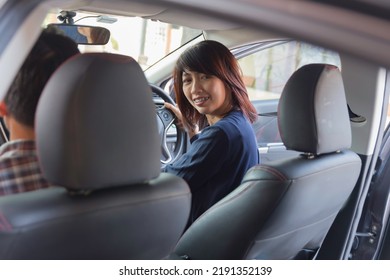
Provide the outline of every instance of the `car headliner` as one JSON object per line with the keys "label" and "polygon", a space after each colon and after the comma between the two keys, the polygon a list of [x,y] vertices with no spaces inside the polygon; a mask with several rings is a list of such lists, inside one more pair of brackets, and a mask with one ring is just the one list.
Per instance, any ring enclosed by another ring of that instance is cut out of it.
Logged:
{"label": "car headliner", "polygon": [[276,0],[272,1],[264,0],[189,0],[185,1],[179,0],[150,0],[146,2],[138,0],[126,1],[116,1],[107,5],[107,1],[99,0],[84,6],[78,5],[81,9],[85,8],[96,12],[107,11],[118,14],[137,15],[206,30],[222,30],[242,26],[252,27],[257,29],[265,28],[271,31],[278,32],[285,36],[298,38],[340,51],[344,51],[386,66],[390,66],[390,56],[387,55],[390,44],[390,35],[389,30],[390,22],[386,16],[390,14],[389,5],[383,2],[383,6],[378,7],[379,0],[372,4],[353,1],[349,4],[340,5],[335,1],[310,1]]}
{"label": "car headliner", "polygon": [[264,29],[280,33],[284,36],[297,38],[340,51],[344,51],[386,66],[390,66],[390,56],[387,55],[390,44],[389,22],[390,5],[384,1],[350,1],[341,4],[336,1],[329,1],[265,0],[189,0],[185,1],[179,0],[123,0],[109,1],[105,0],[83,1],[78,0],[62,1],[49,0],[45,1],[21,1],[30,3],[41,4],[46,3],[54,6],[58,4],[65,8],[85,10],[131,16],[139,16],[187,26],[205,30],[223,30],[235,28],[242,26]]}

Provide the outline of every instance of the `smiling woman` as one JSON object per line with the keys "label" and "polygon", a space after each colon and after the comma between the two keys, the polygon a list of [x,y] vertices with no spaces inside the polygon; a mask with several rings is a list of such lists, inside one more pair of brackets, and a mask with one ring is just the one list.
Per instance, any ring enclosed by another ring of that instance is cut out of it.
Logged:
{"label": "smiling woman", "polygon": [[259,163],[259,157],[256,140],[250,123],[256,120],[257,116],[256,111],[250,101],[242,79],[240,69],[237,61],[230,51],[222,44],[215,41],[206,40],[195,45],[185,51],[180,57],[176,64],[174,72],[175,90],[178,109],[170,104],[166,104],[177,116],[190,137],[191,145],[188,151],[176,162],[165,167],[165,171],[181,176],[188,182],[192,193],[192,208],[189,220],[188,226],[193,222],[205,211],[239,185],[246,171],[251,167]]}
{"label": "smiling woman", "polygon": [[[358,155],[362,164],[351,194],[339,212],[333,211],[329,217],[336,217],[322,242],[322,237],[308,244],[303,237],[309,233],[307,226],[289,236],[278,232],[274,236],[287,238],[288,242],[274,240],[271,254],[253,254],[246,257],[263,258],[300,258],[343,260],[361,258],[367,259],[390,258],[389,214],[390,180],[388,175],[390,135],[386,120],[389,102],[390,30],[388,1],[343,1],[325,0],[316,1],[282,0],[212,0],[183,1],[175,0],[125,0],[107,1],[0,0],[0,97],[4,97],[44,27],[52,23],[63,23],[65,15],[74,15],[72,24],[107,28],[111,35],[106,45],[78,45],[83,59],[76,61],[64,75],[58,75],[50,90],[54,98],[41,104],[42,110],[48,112],[39,127],[46,128],[41,138],[49,141],[37,150],[56,149],[62,153],[58,160],[73,159],[72,164],[64,168],[56,166],[51,158],[45,160],[46,166],[64,180],[56,181],[50,176],[44,175],[55,187],[19,194],[0,197],[0,258],[12,257],[11,251],[18,248],[31,258],[61,258],[59,247],[65,250],[67,258],[162,258],[173,249],[188,222],[192,223],[211,204],[219,210],[197,219],[191,232],[197,231],[199,239],[186,239],[186,245],[198,249],[197,259],[208,258],[216,245],[221,249],[219,258],[224,259],[241,246],[242,252],[248,252],[249,248],[238,236],[251,236],[263,224],[246,210],[252,205],[258,208],[265,219],[270,212],[278,220],[265,226],[287,228],[294,220],[298,226],[306,213],[311,223],[318,225],[327,218],[318,215],[321,203],[327,198],[341,197],[342,188],[334,183],[331,176],[312,180],[303,188],[299,188],[276,214],[275,207],[263,208],[272,201],[259,190],[258,197],[242,191],[253,182],[253,174],[263,176],[264,189],[287,194],[274,186],[294,171],[299,173],[288,182],[283,180],[287,188],[311,168],[302,167],[299,163],[327,159],[330,151],[321,149],[317,154],[309,156],[290,143],[313,138],[312,146],[323,146],[323,139],[331,139],[329,146],[339,142],[344,132],[351,130],[352,141],[349,150]],[[333,106],[346,104],[330,97],[337,92],[345,92],[345,101],[353,115],[365,119],[358,124],[352,119],[334,114]],[[75,189],[71,178],[78,177],[96,180],[102,176],[117,183],[112,189],[91,189],[92,181],[82,181]],[[151,166],[156,169],[147,183],[142,177],[138,185],[129,187],[120,180],[121,176],[138,175],[149,170]],[[118,59],[123,54],[140,76],[134,76],[119,66],[107,62]],[[90,77],[91,83],[84,87],[89,96],[76,94],[78,89],[76,81],[67,79],[71,76]],[[293,73],[300,68],[306,73],[293,87],[289,86],[280,102],[280,97]],[[197,47],[207,45],[212,41],[227,46],[208,56]],[[219,229],[222,215],[237,234],[231,241],[223,238],[228,231]],[[223,206],[235,195],[248,198],[232,212]],[[287,162],[290,168],[270,174],[264,171]],[[61,108],[71,108],[63,117],[61,125],[53,123]],[[307,128],[321,127],[316,124],[328,124],[320,134],[308,133]],[[80,169],[81,155],[84,161],[100,167],[94,169]],[[62,148],[53,140],[59,138],[66,144],[72,145],[72,153]],[[210,217],[215,230],[197,227]],[[327,91],[336,85],[327,78],[338,72],[337,91]],[[161,241],[162,236],[169,236],[170,225],[177,230],[169,242]],[[67,224],[60,230],[52,230],[56,223],[54,216]],[[315,95],[297,97],[300,92],[311,92],[306,85],[312,85]],[[175,192],[179,186],[182,205],[175,205]],[[134,207],[122,215],[122,205],[135,202]],[[74,229],[79,226],[89,228],[89,235]],[[268,251],[264,242],[255,244],[263,252]],[[192,193],[194,214],[188,219]],[[100,206],[113,212],[112,216],[102,214]],[[167,173],[159,175],[164,164],[167,170],[182,177]],[[345,124],[338,132],[331,132],[341,121]],[[38,228],[44,224],[51,228],[43,234]],[[154,156],[150,158],[140,152],[154,150]],[[34,234],[36,241],[22,236],[28,232]],[[352,177],[352,172],[340,172],[342,177]],[[85,63],[92,60],[98,64],[88,68]],[[93,221],[83,222],[85,216],[93,217]],[[160,192],[164,192],[164,202],[158,199]],[[162,183],[161,188],[154,186],[155,180]],[[198,54],[203,57],[198,64],[195,58]],[[191,194],[183,178],[187,180],[192,190]],[[241,71],[231,59],[239,61]],[[311,64],[324,64],[322,71],[318,67]],[[303,112],[313,112],[309,119]],[[341,156],[345,151],[331,151]],[[137,203],[146,200],[151,203],[143,205]],[[149,189],[156,193],[143,195]],[[303,209],[295,215],[292,209]],[[253,172],[245,171],[254,164]],[[110,83],[101,86],[107,77]],[[324,169],[322,163],[315,172]],[[126,164],[118,164],[120,157]],[[140,88],[135,87],[140,82],[144,85]],[[68,95],[62,94],[68,86]],[[234,257],[245,258],[243,253]],[[118,256],[117,251],[127,255]],[[38,255],[45,252],[53,255]],[[98,72],[105,75],[94,76]]]}

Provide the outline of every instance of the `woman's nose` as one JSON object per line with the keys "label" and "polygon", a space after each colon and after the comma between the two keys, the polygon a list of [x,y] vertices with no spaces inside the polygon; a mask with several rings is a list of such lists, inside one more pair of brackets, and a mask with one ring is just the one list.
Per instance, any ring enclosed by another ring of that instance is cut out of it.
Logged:
{"label": "woman's nose", "polygon": [[194,79],[191,87],[191,92],[192,94],[197,93],[200,91],[201,91],[201,86],[198,80]]}

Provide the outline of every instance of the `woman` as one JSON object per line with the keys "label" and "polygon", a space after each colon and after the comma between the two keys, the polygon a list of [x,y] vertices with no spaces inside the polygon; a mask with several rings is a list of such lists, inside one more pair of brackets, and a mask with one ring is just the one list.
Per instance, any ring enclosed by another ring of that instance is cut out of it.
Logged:
{"label": "woman", "polygon": [[201,42],[185,51],[177,61],[174,71],[174,86],[178,108],[166,102],[165,107],[174,112],[178,119],[178,125],[189,133],[191,145],[188,151],[176,162],[165,167],[165,171],[175,174],[185,179],[189,184],[192,194],[192,207],[189,221],[189,225],[210,207],[238,186],[247,170],[260,162],[255,136],[250,123],[255,121],[258,113],[249,100],[247,92],[241,76],[241,72],[237,61],[227,47],[215,41],[208,40]]}

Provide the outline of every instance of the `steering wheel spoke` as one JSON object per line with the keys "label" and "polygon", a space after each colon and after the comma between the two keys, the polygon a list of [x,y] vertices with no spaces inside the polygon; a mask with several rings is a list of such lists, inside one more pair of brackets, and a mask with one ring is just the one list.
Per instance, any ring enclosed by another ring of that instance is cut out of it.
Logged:
{"label": "steering wheel spoke", "polygon": [[155,104],[157,108],[156,111],[158,127],[159,132],[161,140],[161,148],[162,154],[160,159],[162,166],[172,163],[184,152],[184,146],[186,134],[174,124],[176,118],[175,114],[168,109],[163,106],[161,100],[175,105],[175,103],[171,97],[162,89],[154,85],[150,85],[153,93],[162,99],[153,98]]}
{"label": "steering wheel spoke", "polygon": [[162,125],[160,133],[161,139],[162,156],[166,159],[161,159],[161,163],[163,164],[167,164],[171,162],[173,158],[172,152],[171,151],[168,147],[168,134],[170,129],[174,122],[175,118],[174,114],[167,109],[163,108],[156,109],[156,113]]}
{"label": "steering wheel spoke", "polygon": [[165,128],[169,128],[173,123],[176,118],[174,114],[169,110],[165,108],[160,108],[156,110],[156,113],[159,117],[162,123],[164,124]]}

